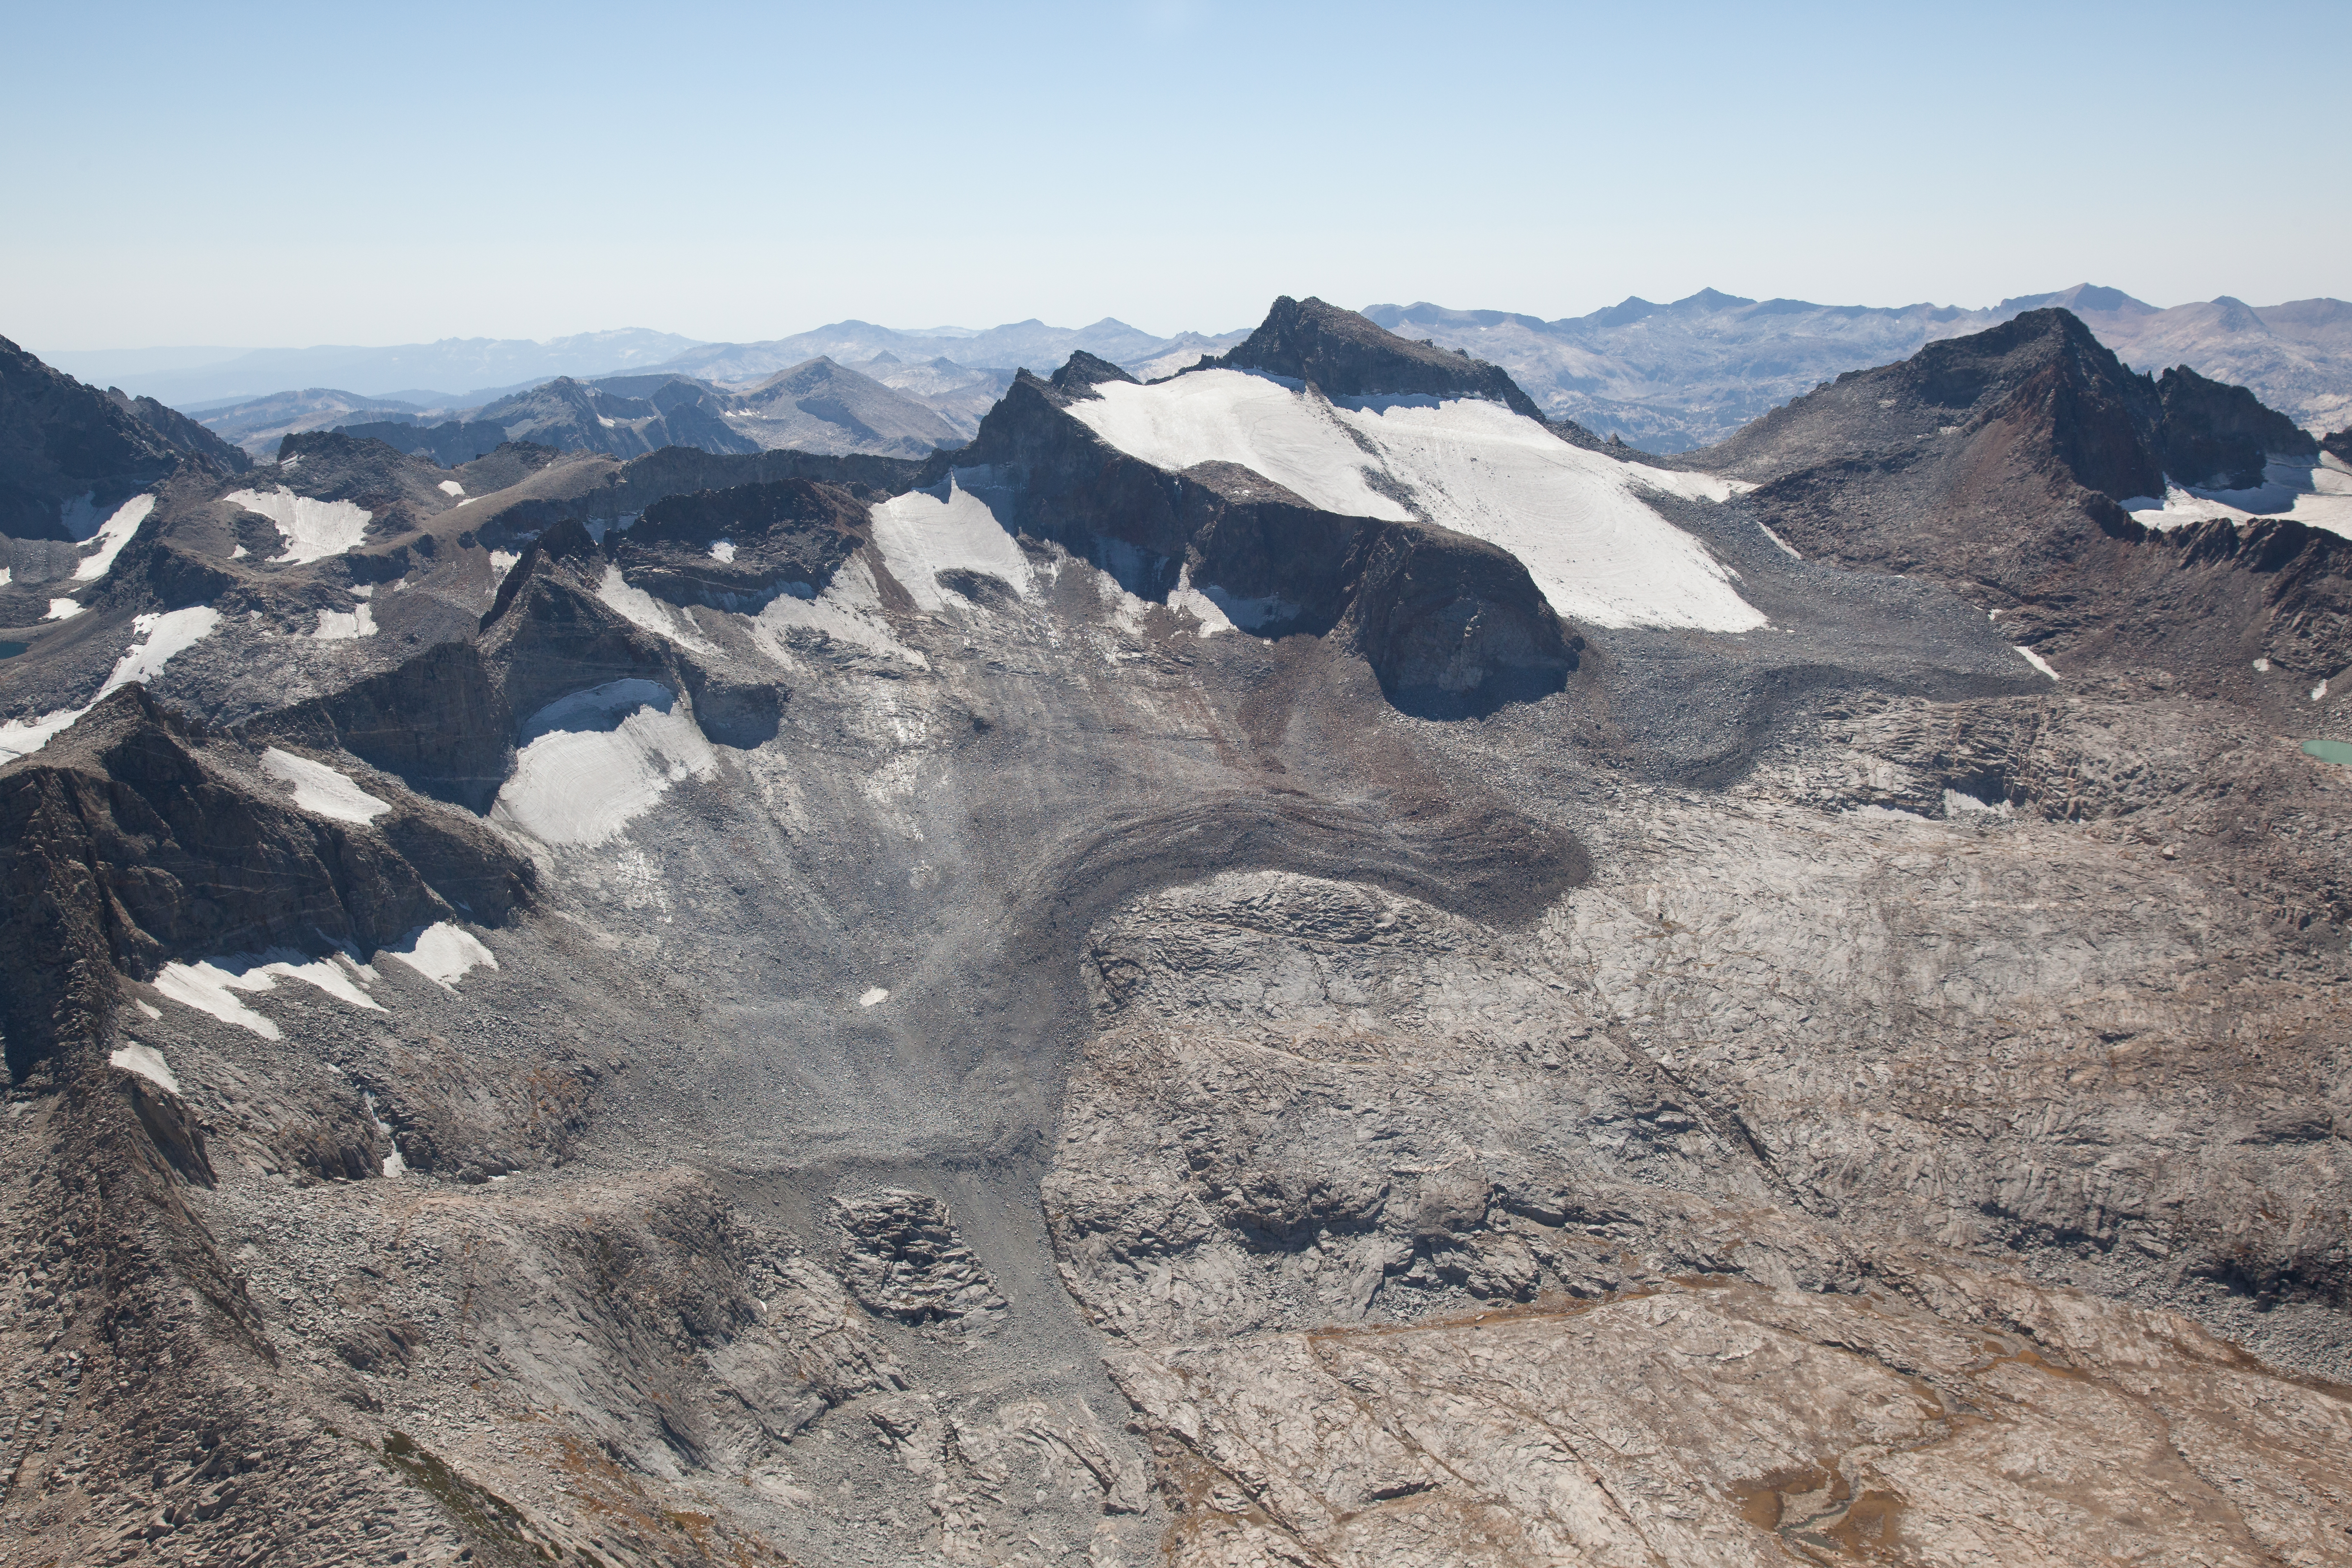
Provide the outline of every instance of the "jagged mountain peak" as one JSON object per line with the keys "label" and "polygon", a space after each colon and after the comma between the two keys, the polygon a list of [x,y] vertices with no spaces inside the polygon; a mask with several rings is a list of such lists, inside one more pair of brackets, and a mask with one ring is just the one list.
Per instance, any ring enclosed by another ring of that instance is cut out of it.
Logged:
{"label": "jagged mountain peak", "polygon": [[1194,368],[1251,369],[1315,384],[1328,395],[1370,396],[1388,395],[1469,395],[1500,402],[1530,417],[1541,419],[1541,413],[1503,370],[1466,354],[1400,337],[1362,315],[1312,297],[1301,300],[1286,296],[1276,300],[1264,321],[1247,339],[1223,356]]}

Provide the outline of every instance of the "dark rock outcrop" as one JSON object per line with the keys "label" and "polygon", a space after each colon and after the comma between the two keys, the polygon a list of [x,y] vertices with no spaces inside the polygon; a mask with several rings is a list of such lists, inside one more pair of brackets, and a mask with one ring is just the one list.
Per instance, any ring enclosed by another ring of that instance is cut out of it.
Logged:
{"label": "dark rock outcrop", "polygon": [[634,584],[676,604],[704,603],[733,608],[755,608],[782,591],[813,598],[866,537],[867,507],[843,488],[803,479],[786,479],[673,496],[655,501],[625,533],[613,536],[611,552]]}
{"label": "dark rock outcrop", "polygon": [[461,903],[475,920],[499,921],[528,895],[534,880],[530,862],[484,828],[413,800],[394,799],[391,814],[367,826],[315,817],[261,790],[210,749],[234,741],[211,741],[131,685],[113,694],[42,751],[0,772],[0,970],[11,978],[0,999],[9,1068],[18,1078],[66,1039],[106,1035],[117,973],[150,977],[167,961],[285,946],[315,952],[322,940],[373,951],[423,924],[457,917]]}
{"label": "dark rock outcrop", "polygon": [[62,506],[86,495],[94,509],[109,509],[168,475],[184,461],[225,476],[248,468],[250,459],[196,424],[149,399],[97,390],[55,370],[6,339],[0,339],[0,534],[31,540],[70,540],[61,518]]}
{"label": "dark rock outcrop", "polygon": [[[1690,466],[1759,483],[1748,503],[1798,550],[1845,564],[1944,578],[2001,614],[2003,629],[2021,643],[2122,649],[2162,642],[2170,658],[2219,665],[2264,656],[2318,671],[2352,647],[2327,606],[2341,599],[2346,542],[2285,521],[2201,525],[2158,535],[2132,520],[2121,502],[2162,495],[2170,479],[2258,481],[2265,451],[2308,456],[2311,439],[2246,394],[2177,369],[2158,380],[2129,371],[2068,311],[2042,309],[1977,335],[1935,342],[1904,363],[1846,374],[1686,460]],[[2169,631],[2190,599],[2205,629],[2190,643]]]}
{"label": "dark rock outcrop", "polygon": [[407,454],[427,457],[444,468],[455,468],[490,454],[509,438],[505,426],[499,422],[452,420],[431,426],[387,421],[362,422],[334,426],[336,432],[349,437],[380,441]]}
{"label": "dark rock outcrop", "polygon": [[2319,452],[2315,440],[2286,416],[2263,406],[2250,389],[2210,381],[2184,365],[2166,370],[2155,384],[2161,412],[2152,433],[2166,473],[2182,483],[2224,489],[2250,488],[2262,482],[2265,455],[2312,457]]}
{"label": "dark rock outcrop", "polygon": [[1328,396],[1426,395],[1482,397],[1503,403],[1529,418],[1543,419],[1542,413],[1503,370],[1463,353],[1398,337],[1364,317],[1311,297],[1302,301],[1284,296],[1276,301],[1265,321],[1247,339],[1222,357],[1195,367],[1254,370],[1314,384]]}

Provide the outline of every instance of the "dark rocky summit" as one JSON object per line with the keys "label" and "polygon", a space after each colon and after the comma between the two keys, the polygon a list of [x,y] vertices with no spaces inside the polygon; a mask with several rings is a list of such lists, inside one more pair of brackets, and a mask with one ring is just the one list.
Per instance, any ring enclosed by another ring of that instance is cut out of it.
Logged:
{"label": "dark rocky summit", "polygon": [[50,368],[7,340],[0,338],[0,534],[25,540],[71,540],[60,510],[77,498],[88,497],[100,514],[189,461],[221,474],[240,472],[250,465],[246,456],[192,421],[149,398],[131,398],[118,390],[100,392]]}
{"label": "dark rocky summit", "polygon": [[2130,372],[2066,310],[2042,309],[1975,336],[1934,343],[1902,363],[1846,374],[1682,462],[1759,485],[1746,502],[1798,551],[1860,567],[1933,576],[1953,584],[1999,616],[2018,640],[2054,653],[2096,642],[2214,673],[2264,658],[2299,674],[2326,674],[2352,658],[2346,625],[2352,540],[2287,519],[2200,522],[2158,532],[2136,522],[2122,504],[2154,505],[2173,483],[2259,484],[2266,456],[2315,456],[2313,439],[2241,388],[2221,387],[2182,369],[2154,378]]}
{"label": "dark rocky summit", "polygon": [[1302,301],[1286,297],[1276,300],[1265,321],[1245,341],[1208,364],[1223,368],[1256,370],[1313,384],[1328,396],[1465,395],[1489,398],[1538,421],[1543,414],[1501,369],[1463,353],[1402,338],[1358,314],[1311,297]]}

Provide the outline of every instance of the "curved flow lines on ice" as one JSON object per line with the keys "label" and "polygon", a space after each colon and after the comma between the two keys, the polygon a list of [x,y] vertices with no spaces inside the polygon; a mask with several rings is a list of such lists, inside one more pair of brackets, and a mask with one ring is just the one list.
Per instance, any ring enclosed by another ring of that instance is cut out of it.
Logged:
{"label": "curved flow lines on ice", "polygon": [[1373,489],[1369,475],[1402,484],[1432,522],[1496,544],[1519,558],[1559,614],[1587,624],[1747,631],[1766,626],[1767,618],[1740,597],[1730,574],[1697,539],[1669,522],[1643,500],[1644,490],[1713,500],[1727,500],[1737,487],[1722,479],[1628,464],[1570,446],[1539,424],[1483,399],[1407,396],[1323,400],[1275,377],[1221,370],[1192,373],[1153,386],[1108,382],[1068,411],[1112,446],[1160,468],[1179,470],[1210,459],[1241,464],[1296,492],[1317,508],[1343,514],[1403,521],[1410,514],[1400,501]]}
{"label": "curved flow lines on ice", "polygon": [[550,846],[599,846],[621,836],[629,822],[651,809],[672,785],[691,777],[709,778],[716,770],[716,753],[674,691],[654,681],[628,678],[568,696],[537,711],[524,724],[515,770],[499,792],[492,816]]}

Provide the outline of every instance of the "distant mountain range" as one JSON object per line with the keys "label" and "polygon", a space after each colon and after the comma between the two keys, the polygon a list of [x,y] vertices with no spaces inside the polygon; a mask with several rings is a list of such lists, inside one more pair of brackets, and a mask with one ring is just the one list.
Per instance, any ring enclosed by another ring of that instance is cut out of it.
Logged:
{"label": "distant mountain range", "polygon": [[545,341],[449,338],[430,343],[373,347],[326,345],[298,349],[222,350],[213,363],[187,364],[188,350],[50,352],[44,360],[68,374],[100,384],[116,384],[192,414],[210,414],[215,405],[242,402],[298,387],[357,388],[363,396],[435,405],[484,396],[564,375],[595,375],[653,367],[698,345],[692,338],[634,328],[576,334]]}
{"label": "distant mountain range", "polygon": [[[612,378],[679,377],[703,389],[659,417],[694,422],[709,450],[730,451],[727,431],[756,441],[762,423],[751,408],[719,406],[780,374],[825,362],[879,420],[810,416],[795,394],[791,439],[813,451],[877,439],[856,449],[911,454],[910,442],[968,440],[1021,366],[1045,374],[1083,352],[1149,382],[1232,349],[1244,333],[1154,335],[1110,317],[1079,329],[1032,320],[989,328],[894,329],[852,319],[772,341],[714,343],[634,328],[547,341],[471,339],[380,349],[115,351],[49,356],[59,367],[175,405],[247,453],[267,458],[287,432],[376,423],[427,426],[498,419],[488,406],[519,395],[515,424],[620,455],[643,449],[625,426],[653,433],[650,409],[584,411],[589,402],[646,398],[652,382],[625,392]],[[2036,308],[2066,307],[2133,368],[2151,372],[2184,364],[2214,380],[2242,385],[2314,432],[2352,425],[2352,305],[2330,298],[2255,307],[2230,298],[2160,310],[2113,288],[2084,284],[2059,292],[2016,297],[1985,310],[1922,304],[1885,308],[1749,300],[1708,289],[1664,305],[1635,298],[1584,316],[1552,321],[1506,310],[1375,304],[1363,313],[1399,335],[1466,352],[1506,368],[1545,414],[1663,454],[1706,447],[1838,374],[1904,360],[1929,342],[1980,331]],[[559,378],[601,391],[538,395]],[[216,352],[231,357],[192,366],[188,356]]]}
{"label": "distant mountain range", "polygon": [[2315,432],[2352,424],[2352,305],[2331,298],[2252,308],[2231,298],[2160,310],[2111,288],[2083,284],[2059,292],[2013,298],[1983,311],[1922,304],[1889,309],[1746,299],[1707,289],[1665,305],[1633,298],[1585,316],[1551,321],[1501,310],[1450,309],[1429,303],[1370,306],[1363,314],[1396,333],[1466,352],[1504,366],[1545,411],[1656,452],[1685,451],[1721,440],[1748,422],[1841,374],[1904,360],[1930,342],[1979,332],[2036,308],[2068,308],[2132,368],[2150,372],[2184,364],[2214,380],[2247,385],[2266,403]]}

